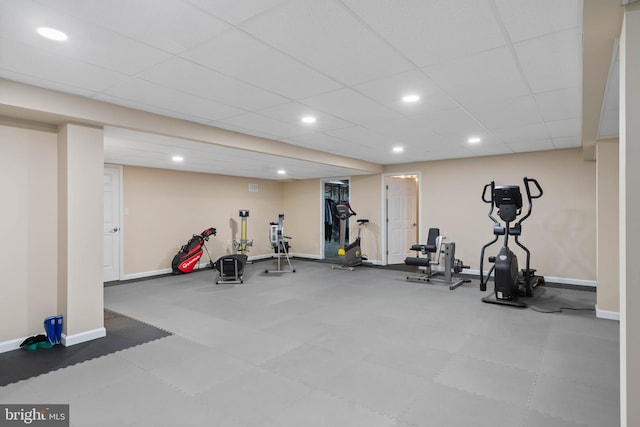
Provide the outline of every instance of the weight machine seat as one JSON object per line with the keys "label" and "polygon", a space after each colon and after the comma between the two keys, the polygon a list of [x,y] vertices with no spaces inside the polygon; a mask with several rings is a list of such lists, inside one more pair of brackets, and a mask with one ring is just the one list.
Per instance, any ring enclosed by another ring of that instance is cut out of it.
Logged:
{"label": "weight machine seat", "polygon": [[[423,254],[434,253],[438,253],[439,258],[439,240],[440,232],[439,228],[429,228],[426,244],[416,244],[411,246],[410,250],[414,251],[418,251]],[[411,266],[428,267],[432,265],[439,265],[439,260],[432,261],[430,256],[422,257],[416,256],[418,257],[409,257],[405,258],[405,264]]]}
{"label": "weight machine seat", "polygon": [[437,238],[440,234],[439,228],[430,228],[428,232],[427,240],[427,244],[416,244],[411,246],[410,250],[415,251],[419,251],[423,253],[435,253],[437,250]]}

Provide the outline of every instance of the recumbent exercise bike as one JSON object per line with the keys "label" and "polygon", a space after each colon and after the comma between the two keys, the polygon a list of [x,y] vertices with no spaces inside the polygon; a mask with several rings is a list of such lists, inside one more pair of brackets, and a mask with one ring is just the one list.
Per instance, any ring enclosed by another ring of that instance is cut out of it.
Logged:
{"label": "recumbent exercise bike", "polygon": [[[494,280],[495,288],[494,295],[490,295],[482,299],[483,302],[508,305],[516,307],[526,307],[526,303],[516,300],[520,296],[533,297],[533,290],[536,286],[544,284],[544,277],[535,275],[536,270],[530,268],[530,251],[518,239],[522,232],[522,223],[532,214],[532,200],[542,197],[543,191],[537,180],[524,177],[523,181],[528,203],[528,211],[520,220],[511,225],[522,212],[523,202],[519,186],[515,185],[496,186],[494,181],[484,186],[482,200],[491,205],[488,217],[494,222],[493,229],[494,239],[482,247],[480,263],[480,288],[482,292],[486,291],[487,283],[494,272]],[[500,236],[504,236],[503,245],[496,256],[489,257],[488,261],[494,263],[485,278],[483,268],[485,249],[494,244]],[[513,236],[517,245],[526,252],[526,268],[519,271],[517,257],[508,247],[509,236]],[[494,207],[498,209],[498,216],[505,222],[504,227],[493,215]],[[532,195],[530,182],[535,185],[538,194]],[[490,199],[486,194],[490,188]]]}

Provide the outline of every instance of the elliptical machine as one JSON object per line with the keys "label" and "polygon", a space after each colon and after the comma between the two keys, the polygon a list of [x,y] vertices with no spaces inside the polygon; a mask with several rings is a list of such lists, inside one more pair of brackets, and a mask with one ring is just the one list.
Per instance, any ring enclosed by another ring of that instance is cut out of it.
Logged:
{"label": "elliptical machine", "polygon": [[[484,186],[482,200],[491,205],[488,216],[494,223],[493,229],[494,239],[482,247],[480,263],[480,290],[484,292],[491,275],[495,270],[494,279],[495,289],[494,294],[483,298],[483,302],[507,305],[523,308],[527,306],[525,303],[517,300],[518,296],[533,296],[533,288],[544,283],[544,277],[535,275],[536,270],[530,268],[530,251],[518,240],[522,230],[522,223],[532,214],[532,200],[542,197],[543,191],[537,180],[524,177],[523,181],[528,203],[528,210],[525,216],[518,221],[511,225],[522,212],[523,202],[520,187],[516,185],[496,186],[494,181]],[[494,244],[500,236],[504,236],[503,245],[496,256],[489,257],[488,261],[494,263],[485,278],[483,268],[485,249]],[[517,245],[526,252],[526,268],[519,271],[517,257],[508,247],[509,236],[513,236]],[[498,209],[498,216],[505,222],[504,226],[492,215],[494,207]],[[537,194],[531,194],[530,182],[535,185]],[[488,188],[490,191],[490,199],[486,197]]]}
{"label": "elliptical machine", "polygon": [[353,271],[356,266],[361,265],[366,258],[362,256],[361,249],[361,230],[369,223],[369,219],[358,219],[358,236],[353,242],[347,245],[345,241],[347,220],[352,216],[358,215],[352,209],[348,203],[343,202],[335,206],[338,214],[337,216],[340,221],[340,237],[338,254],[342,264],[338,266],[334,265],[331,266],[332,269],[338,268]]}

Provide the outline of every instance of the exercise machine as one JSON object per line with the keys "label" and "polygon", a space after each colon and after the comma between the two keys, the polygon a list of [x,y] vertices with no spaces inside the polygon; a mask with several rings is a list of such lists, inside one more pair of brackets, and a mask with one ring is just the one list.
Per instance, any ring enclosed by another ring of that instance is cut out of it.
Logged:
{"label": "exercise machine", "polygon": [[[430,228],[428,232],[427,243],[423,244],[412,245],[410,250],[417,252],[417,257],[405,257],[405,264],[409,266],[416,266],[422,271],[421,275],[406,276],[406,281],[419,281],[427,283],[443,283],[449,286],[449,290],[453,290],[466,282],[470,282],[470,279],[454,278],[452,274],[458,274],[465,268],[470,268],[460,260],[455,258],[455,243],[451,242],[444,242],[444,237],[440,235],[440,230],[437,228]],[[444,271],[433,271],[431,266],[440,266],[440,258],[444,258]],[[434,278],[434,276],[442,273],[445,278]]]}
{"label": "exercise machine", "polygon": [[[484,186],[482,200],[491,205],[488,217],[494,222],[493,229],[494,239],[482,247],[480,263],[480,288],[482,292],[486,291],[488,282],[493,272],[495,289],[493,294],[483,298],[483,302],[507,305],[518,307],[527,307],[525,303],[517,300],[519,296],[531,297],[536,286],[544,284],[544,277],[535,275],[536,270],[530,268],[530,251],[519,241],[522,231],[522,223],[531,215],[533,200],[539,198],[543,195],[543,191],[537,180],[524,177],[523,181],[528,203],[528,211],[520,220],[516,221],[522,213],[523,201],[519,185],[512,185],[496,186],[494,181]],[[485,277],[483,267],[485,249],[497,242],[500,236],[504,236],[503,245],[496,256],[489,256],[488,261],[494,264]],[[526,257],[526,268],[519,271],[517,256],[508,248],[509,236],[514,236],[515,243],[524,250]],[[498,215],[504,223],[504,227],[493,215],[494,207],[498,209]],[[536,194],[532,194],[530,183],[535,185]],[[490,198],[486,193],[490,189]]]}
{"label": "exercise machine", "polygon": [[358,234],[356,239],[351,243],[346,246],[346,224],[350,217],[358,214],[350,208],[349,204],[344,202],[336,205],[337,217],[340,222],[340,234],[338,254],[340,258],[341,265],[331,265],[332,269],[338,268],[353,271],[355,267],[361,265],[366,258],[361,252],[361,229],[369,224],[369,219],[358,219]]}
{"label": "exercise machine", "polygon": [[234,240],[233,245],[236,253],[222,256],[212,265],[219,273],[216,284],[225,283],[232,283],[243,284],[243,278],[244,268],[248,261],[248,247],[252,246],[253,240],[249,241],[247,238],[247,219],[249,216],[249,210],[239,210],[239,216],[241,219],[241,237],[239,241]]}
{"label": "exercise machine", "polygon": [[[270,243],[276,254],[277,264],[277,270],[265,270],[265,273],[285,273],[289,272],[293,273],[297,272],[293,268],[290,260],[289,253],[290,246],[288,241],[292,238],[284,235],[283,226],[284,214],[279,214],[278,222],[270,222],[270,233],[269,235]],[[281,258],[285,258],[288,265],[288,270],[283,270],[281,264]]]}
{"label": "exercise machine", "polygon": [[249,210],[239,210],[239,216],[241,220],[241,236],[239,241],[234,240],[233,242],[236,252],[245,255],[248,253],[249,249],[253,244],[253,240],[249,240],[247,237],[247,219],[249,216]]}

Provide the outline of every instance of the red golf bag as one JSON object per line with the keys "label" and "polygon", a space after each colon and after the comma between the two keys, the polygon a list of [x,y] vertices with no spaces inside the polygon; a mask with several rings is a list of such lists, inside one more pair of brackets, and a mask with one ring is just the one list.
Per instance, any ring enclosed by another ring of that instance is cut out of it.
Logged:
{"label": "red golf bag", "polygon": [[191,272],[195,268],[203,254],[203,246],[209,257],[209,265],[213,264],[211,258],[205,243],[211,235],[216,235],[216,228],[208,228],[198,235],[194,234],[190,240],[184,245],[181,248],[172,260],[172,274],[182,274]]}

